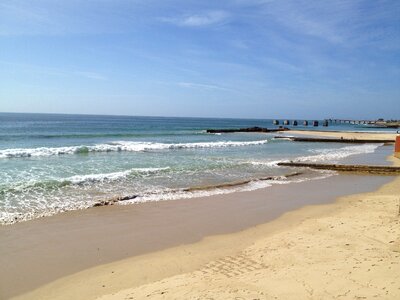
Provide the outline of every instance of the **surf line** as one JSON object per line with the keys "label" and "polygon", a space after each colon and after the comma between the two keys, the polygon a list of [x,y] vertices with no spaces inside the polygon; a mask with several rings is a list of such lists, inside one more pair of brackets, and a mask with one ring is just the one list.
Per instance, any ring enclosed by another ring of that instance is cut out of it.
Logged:
{"label": "surf line", "polygon": [[[284,180],[293,177],[298,176],[303,174],[303,172],[295,172],[284,175],[280,176],[272,176],[262,177],[255,179],[251,179],[212,185],[201,186],[178,189],[168,191],[168,193],[189,192],[204,191],[216,189],[229,188],[233,187],[242,186],[252,182],[265,181]],[[92,207],[110,206],[118,203],[124,201],[132,200],[142,196],[142,195],[135,194],[135,195],[118,196],[110,199],[99,201],[92,205]],[[156,192],[153,192],[146,195],[157,194]]]}

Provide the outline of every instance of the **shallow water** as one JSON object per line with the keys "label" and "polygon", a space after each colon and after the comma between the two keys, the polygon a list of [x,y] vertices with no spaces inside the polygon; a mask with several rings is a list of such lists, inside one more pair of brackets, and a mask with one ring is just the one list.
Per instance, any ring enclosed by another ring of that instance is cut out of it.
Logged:
{"label": "shallow water", "polygon": [[[286,178],[286,174],[293,173],[292,169],[275,166],[278,161],[288,160],[341,162],[353,159],[361,160],[362,154],[374,153],[380,144],[362,145],[347,145],[331,143],[295,143],[285,140],[275,140],[272,134],[249,133],[207,134],[206,128],[236,128],[258,126],[271,128],[273,120],[214,119],[99,116],[27,114],[1,114],[0,118],[0,223],[5,224],[68,210],[87,208],[100,201],[120,196],[133,195],[137,196],[132,202],[152,201],[196,197],[242,190],[251,190],[269,186],[330,176],[333,172],[307,171],[303,176]],[[199,187],[253,179],[249,184],[227,189],[211,189],[189,192],[183,190],[192,187]],[[354,130],[359,128],[347,124],[327,128],[331,130],[343,129]],[[274,180],[260,181],[256,179],[275,175]]]}

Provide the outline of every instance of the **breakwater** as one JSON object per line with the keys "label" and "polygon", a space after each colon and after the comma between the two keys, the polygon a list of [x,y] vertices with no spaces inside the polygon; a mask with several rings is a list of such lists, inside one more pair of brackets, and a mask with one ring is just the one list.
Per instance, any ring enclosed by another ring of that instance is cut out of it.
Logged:
{"label": "breakwater", "polygon": [[206,133],[226,133],[245,132],[276,132],[287,131],[291,129],[285,127],[281,127],[276,129],[271,129],[259,127],[250,127],[248,128],[228,129],[207,129]]}

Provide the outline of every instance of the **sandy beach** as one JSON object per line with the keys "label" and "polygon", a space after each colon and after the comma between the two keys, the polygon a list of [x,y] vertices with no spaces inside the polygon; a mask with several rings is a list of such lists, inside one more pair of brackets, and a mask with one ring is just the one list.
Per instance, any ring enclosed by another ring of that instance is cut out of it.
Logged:
{"label": "sandy beach", "polygon": [[[341,198],[331,206],[332,210],[317,217],[304,220],[295,227],[256,239],[252,245],[242,248],[238,247],[237,252],[209,262],[196,271],[165,278],[159,281],[125,290],[98,298],[103,300],[118,299],[276,299],[400,299],[400,217],[399,213],[400,195],[400,177],[395,180],[373,193],[355,195]],[[293,217],[315,208],[306,208],[289,214]],[[251,232],[243,232],[236,235],[238,242],[243,235]],[[269,224],[255,229],[260,231],[267,230]],[[132,272],[132,267],[126,262],[126,270]]]}
{"label": "sandy beach", "polygon": [[[0,298],[9,299],[244,299],[370,299],[395,299],[400,297],[400,218],[399,214],[400,196],[400,177],[350,175],[342,174],[320,180],[274,186],[259,190],[200,198],[192,201],[180,200],[122,206],[102,207],[70,212],[46,218],[0,227],[0,262],[7,271],[0,274]],[[391,158],[389,163],[400,166],[399,159]]]}
{"label": "sandy beach", "polygon": [[[137,255],[108,263],[101,259],[95,260],[94,265],[76,273],[65,276],[26,293],[14,295],[13,299],[160,299],[234,299],[238,297],[242,299],[331,299],[339,297],[346,299],[359,299],[376,297],[380,299],[395,299],[400,296],[400,230],[399,203],[400,177],[373,192],[341,197],[334,204],[313,205],[285,213],[273,221],[254,226],[245,221],[234,230],[240,232],[224,234],[232,229],[231,224],[218,235],[209,235],[196,242],[196,238],[175,246],[153,252],[149,249],[145,249]],[[115,227],[112,223],[99,228],[110,242],[108,227],[114,230],[130,227],[124,221],[120,227]],[[54,225],[65,226],[59,219],[55,218],[47,224],[54,228]],[[35,269],[52,272],[47,263]],[[74,244],[75,249],[88,242],[83,239]],[[112,209],[105,207],[95,213],[101,215]],[[71,241],[67,240],[64,248],[66,257]],[[87,259],[93,252],[83,253],[81,259]],[[201,220],[208,222],[206,215],[210,212],[204,211]],[[250,207],[240,207],[245,216]],[[304,192],[310,188],[306,186],[300,191],[294,188],[294,192]],[[59,218],[71,219],[71,215],[65,214]],[[356,180],[344,179],[357,185]],[[94,235],[93,240],[99,240],[99,235]],[[55,250],[47,245],[49,253]],[[114,211],[120,218],[122,212]],[[110,248],[121,248],[115,244]],[[78,227],[83,224],[77,219]],[[159,240],[164,241],[162,233]],[[58,266],[66,268],[65,263]],[[94,232],[92,227],[88,233]],[[77,237],[80,231],[75,231]],[[262,221],[260,217],[256,223]]]}
{"label": "sandy beach", "polygon": [[[103,300],[122,299],[274,299],[400,299],[400,217],[399,212],[400,192],[400,177],[373,193],[356,195],[340,198],[337,203],[331,205],[332,210],[321,216],[304,220],[297,226],[287,230],[256,239],[252,245],[242,248],[238,247],[237,252],[209,262],[196,271],[165,278],[159,281],[125,290],[98,298]],[[306,208],[290,214],[292,216],[299,215],[312,208]],[[133,272],[133,267],[126,261],[125,270]],[[236,235],[238,242],[242,236],[251,232],[243,232]],[[269,224],[255,229],[260,231],[267,230]]]}
{"label": "sandy beach", "polygon": [[105,1],[40,1],[0,0],[0,262],[0,300],[140,300],[144,299],[187,300],[358,300],[367,299],[400,300],[400,1],[335,0],[331,1],[275,1],[271,0],[199,1]]}
{"label": "sandy beach", "polygon": [[395,141],[397,133],[387,133],[355,132],[331,131],[304,130],[291,130],[285,133],[287,135],[304,135],[316,137],[338,138],[351,139],[363,140],[364,139],[387,140],[391,140]]}

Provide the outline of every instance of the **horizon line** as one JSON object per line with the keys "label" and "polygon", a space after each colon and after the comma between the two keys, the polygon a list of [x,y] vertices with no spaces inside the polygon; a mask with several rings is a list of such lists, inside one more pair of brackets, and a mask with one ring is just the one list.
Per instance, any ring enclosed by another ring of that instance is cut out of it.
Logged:
{"label": "horizon line", "polygon": [[378,118],[374,119],[366,118],[368,119],[362,118],[350,118],[346,117],[346,118],[341,117],[341,118],[337,117],[333,118],[332,117],[328,118],[267,118],[269,117],[263,118],[239,117],[216,117],[186,116],[171,116],[149,115],[139,115],[117,114],[107,114],[85,113],[69,113],[47,112],[6,112],[0,111],[0,114],[30,114],[41,115],[39,114],[46,115],[63,115],[70,116],[68,115],[87,116],[94,116],[117,117],[127,117],[160,118],[182,118],[205,119],[227,119],[250,120],[336,120],[363,120],[376,121],[380,119],[387,120],[394,120],[392,119]]}

